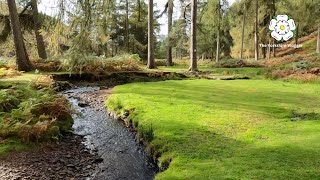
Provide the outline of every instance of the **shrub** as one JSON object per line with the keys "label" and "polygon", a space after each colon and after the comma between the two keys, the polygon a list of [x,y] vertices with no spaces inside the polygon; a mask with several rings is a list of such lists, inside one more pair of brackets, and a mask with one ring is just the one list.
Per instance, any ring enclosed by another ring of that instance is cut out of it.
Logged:
{"label": "shrub", "polygon": [[125,55],[121,55],[110,58],[100,58],[101,63],[102,61],[102,66],[104,70],[111,71],[136,71],[140,70],[141,60],[139,56],[140,55],[134,54],[131,55],[127,54],[123,54]]}
{"label": "shrub", "polygon": [[66,99],[61,96],[56,94],[48,88],[45,88],[38,90],[31,86],[18,85],[18,86],[3,90],[0,91],[0,107],[6,111],[0,114],[0,135],[5,138],[12,137],[16,137],[20,138],[24,141],[27,142],[31,141],[36,142],[49,139],[55,139],[59,136],[67,132],[71,129],[73,122],[71,114],[71,108]]}
{"label": "shrub", "polygon": [[167,64],[166,60],[156,60],[155,62],[156,66],[167,66]]}
{"label": "shrub", "polygon": [[0,68],[3,68],[10,69],[8,68],[15,69],[15,58],[0,57]]}
{"label": "shrub", "polygon": [[12,109],[17,107],[20,102],[16,96],[14,94],[13,90],[7,89],[4,89],[0,90],[0,112],[8,112],[12,110]]}
{"label": "shrub", "polygon": [[293,62],[288,64],[283,67],[285,69],[301,70],[313,68],[312,67],[315,65],[309,61],[305,60],[301,60],[303,61]]}
{"label": "shrub", "polygon": [[50,59],[46,60],[42,60],[34,61],[32,62],[34,69],[36,69],[40,71],[49,72],[51,72],[58,71],[61,65],[61,62],[58,60],[53,59]]}
{"label": "shrub", "polygon": [[15,130],[17,133],[18,137],[22,139],[25,142],[31,142],[29,141],[37,142],[41,139],[51,126],[52,122],[56,120],[54,119],[50,121],[48,121],[40,122],[40,121],[34,124],[30,125],[29,126],[28,122],[23,124],[19,122],[16,124],[15,125]]}
{"label": "shrub", "polygon": [[212,65],[212,67],[217,68],[232,68],[249,67],[260,67],[260,65],[259,64],[254,62],[250,62],[238,59],[224,59]]}
{"label": "shrub", "polygon": [[0,68],[0,78],[4,77],[8,77],[19,76],[21,75],[21,72],[14,70],[16,69],[8,68]]}
{"label": "shrub", "polygon": [[84,73],[82,72],[90,73],[94,73],[98,75],[101,74],[105,74],[106,72],[127,71],[135,71],[140,70],[141,61],[139,55],[135,54],[129,55],[130,54],[125,54],[117,56],[111,58],[99,57],[92,55],[82,55],[78,53],[75,54],[73,53],[69,54],[65,57],[66,58],[61,59],[61,64],[60,68],[67,71],[71,72]]}

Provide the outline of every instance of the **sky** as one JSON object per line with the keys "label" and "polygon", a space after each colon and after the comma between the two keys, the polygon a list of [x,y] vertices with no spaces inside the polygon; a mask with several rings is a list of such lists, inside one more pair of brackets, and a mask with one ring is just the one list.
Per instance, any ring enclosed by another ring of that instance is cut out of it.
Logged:
{"label": "sky", "polygon": [[[49,15],[53,15],[57,13],[54,12],[57,12],[57,0],[41,0],[39,5],[38,7],[39,11],[45,13]],[[167,35],[168,33],[166,26],[167,22],[167,18],[165,15],[159,19],[158,20],[159,22],[163,27],[160,28],[160,35]],[[154,9],[157,10],[163,10],[164,7],[166,2],[165,0],[154,0],[154,2],[156,5]],[[236,0],[228,0],[230,5]],[[173,18],[176,19],[178,15],[176,13]],[[175,11],[177,11],[176,9]]]}

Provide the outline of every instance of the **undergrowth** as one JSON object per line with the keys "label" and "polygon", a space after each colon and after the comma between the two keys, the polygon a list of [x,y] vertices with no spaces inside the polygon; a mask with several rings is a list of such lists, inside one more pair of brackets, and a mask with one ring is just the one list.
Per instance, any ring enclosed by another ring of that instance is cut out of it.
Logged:
{"label": "undergrowth", "polygon": [[218,62],[214,63],[213,62],[211,66],[215,68],[233,68],[250,67],[262,67],[256,62],[251,62],[243,60],[237,59],[223,59]]}
{"label": "undergrowth", "polygon": [[305,59],[303,60],[302,60],[286,64],[270,68],[269,67],[269,71],[265,72],[265,77],[269,79],[291,81],[309,83],[319,83],[320,81],[320,68],[319,63]]}
{"label": "undergrowth", "polygon": [[140,58],[137,54],[129,55],[131,54],[126,54],[113,57],[110,58],[100,57],[92,55],[82,54],[71,52],[69,52],[65,57],[61,59],[61,64],[60,68],[67,71],[72,72],[81,73],[79,74],[86,72],[97,74],[97,75],[106,73],[106,72],[129,71],[136,71],[140,70],[140,65],[142,64]]}
{"label": "undergrowth", "polygon": [[6,142],[11,139],[15,139],[24,143],[39,142],[57,139],[64,134],[70,131],[73,121],[71,115],[71,109],[66,99],[61,96],[56,94],[50,87],[51,86],[48,82],[48,78],[43,77],[35,80],[31,83],[25,84],[27,83],[11,83],[11,86],[6,86],[0,87],[0,140],[1,138],[0,147],[7,146]]}

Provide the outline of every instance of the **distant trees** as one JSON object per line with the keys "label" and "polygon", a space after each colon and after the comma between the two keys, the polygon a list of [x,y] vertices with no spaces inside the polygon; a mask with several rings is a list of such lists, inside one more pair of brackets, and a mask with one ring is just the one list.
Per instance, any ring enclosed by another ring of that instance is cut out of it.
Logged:
{"label": "distant trees", "polygon": [[231,48],[233,44],[233,39],[230,33],[230,22],[229,17],[228,2],[225,0],[210,0],[205,3],[199,3],[199,9],[198,38],[198,54],[202,54],[202,59],[209,59],[219,61],[223,57],[229,57],[230,55]]}
{"label": "distant trees", "polygon": [[[167,0],[166,9],[168,21],[168,37],[164,36],[157,39],[154,35],[159,27],[158,19],[160,15],[153,8],[153,0],[149,0],[149,6],[146,1],[112,0],[104,0],[100,1],[92,0],[75,1],[72,5],[64,0],[59,0],[61,14],[55,19],[61,23],[53,23],[49,25],[60,24],[60,30],[52,30],[56,27],[51,28],[50,32],[57,33],[64,43],[69,42],[70,50],[81,51],[73,55],[78,55],[82,53],[109,56],[125,53],[137,53],[147,64],[147,68],[156,68],[155,57],[155,51],[163,58],[168,66],[173,65],[173,56],[178,59],[190,58],[190,71],[197,71],[197,60],[201,58],[218,61],[222,58],[230,57],[251,58],[257,59],[262,58],[270,58],[272,53],[275,55],[275,51],[270,48],[259,47],[259,44],[276,43],[269,35],[268,25],[271,18],[277,14],[287,14],[295,19],[298,28],[296,38],[314,31],[319,29],[319,22],[313,19],[318,16],[319,2],[312,0],[298,0],[294,1],[280,0],[242,0],[236,1],[230,7],[227,0],[197,0],[187,1],[179,0],[176,7],[181,8],[178,19],[173,18],[175,0]],[[41,15],[38,11],[37,0],[23,0],[19,1],[31,3],[32,11],[24,7],[23,12],[32,18],[34,27],[39,57],[43,59],[47,58],[44,40],[41,34]],[[16,27],[14,28],[17,47],[24,47],[23,42],[16,39],[21,39]],[[68,14],[68,22],[71,26],[65,26],[60,22],[66,18],[65,14]],[[27,52],[19,52],[19,62],[23,62],[22,53],[27,60]],[[319,52],[319,39],[315,51]],[[8,29],[8,19],[4,29]],[[47,43],[51,48],[51,39]],[[51,52],[52,47],[49,54],[61,54]],[[0,39],[3,36],[0,31]]]}
{"label": "distant trees", "polygon": [[16,61],[17,69],[20,71],[28,71],[32,70],[32,66],[27,53],[26,48],[24,43],[22,34],[19,20],[19,16],[18,14],[15,0],[7,0],[11,25],[12,32],[14,40],[14,42],[16,53]]}
{"label": "distant trees", "polygon": [[[178,19],[174,21],[172,28],[170,32],[167,37],[167,49],[169,44],[170,45],[172,50],[172,55],[173,55],[178,59],[182,59],[184,55],[188,55],[187,54],[190,49],[189,37],[191,37],[187,33],[188,24],[188,20],[186,17],[186,12],[190,6],[190,4],[187,4],[184,0],[180,0],[180,5],[176,7],[180,6],[180,10],[179,11],[180,15]],[[169,17],[169,13],[168,11],[168,15]]]}
{"label": "distant trees", "polygon": [[234,2],[228,10],[230,16],[229,20],[231,27],[231,32],[234,42],[235,42],[231,52],[233,57],[248,58],[254,58],[256,61],[260,58],[266,58],[275,57],[276,53],[276,48],[260,47],[259,44],[276,44],[282,42],[278,42],[271,37],[268,27],[270,21],[273,17],[281,14],[285,14],[294,19],[296,25],[298,29],[295,32],[293,43],[297,43],[296,40],[302,36],[308,35],[318,29],[317,25],[318,21],[313,17],[319,17],[320,8],[320,1],[310,0],[297,0],[293,1],[281,0],[240,0]]}

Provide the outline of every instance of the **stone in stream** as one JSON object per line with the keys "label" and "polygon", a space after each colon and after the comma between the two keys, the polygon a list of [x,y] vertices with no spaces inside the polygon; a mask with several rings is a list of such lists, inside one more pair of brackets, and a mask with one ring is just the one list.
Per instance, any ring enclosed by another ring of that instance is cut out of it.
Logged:
{"label": "stone in stream", "polygon": [[79,107],[85,107],[89,106],[89,104],[83,101],[80,101],[78,104]]}
{"label": "stone in stream", "polygon": [[94,161],[94,163],[98,164],[104,161],[103,160],[102,158],[96,158]]}

